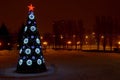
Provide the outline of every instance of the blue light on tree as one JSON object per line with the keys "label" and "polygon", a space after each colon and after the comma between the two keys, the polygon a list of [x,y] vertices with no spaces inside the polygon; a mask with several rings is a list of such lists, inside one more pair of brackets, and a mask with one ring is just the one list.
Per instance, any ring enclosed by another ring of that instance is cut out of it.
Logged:
{"label": "blue light on tree", "polygon": [[37,37],[36,39],[36,43],[40,44],[40,41]]}
{"label": "blue light on tree", "polygon": [[29,38],[25,38],[24,40],[24,44],[27,44],[29,40],[27,39]]}
{"label": "blue light on tree", "polygon": [[22,49],[20,49],[19,53],[21,54],[22,53]]}
{"label": "blue light on tree", "polygon": [[31,26],[30,29],[33,33],[36,29],[36,27],[35,26]]}
{"label": "blue light on tree", "polygon": [[42,63],[41,59],[38,59],[37,62],[38,65],[41,65]]}
{"label": "blue light on tree", "polygon": [[24,59],[26,59],[25,55],[23,58]]}
{"label": "blue light on tree", "polygon": [[34,14],[31,13],[29,16],[29,17],[32,21],[35,17]]}
{"label": "blue light on tree", "polygon": [[32,56],[32,59],[35,60],[35,56]]}
{"label": "blue light on tree", "polygon": [[36,46],[31,46],[32,49],[36,48],[34,47]]}
{"label": "blue light on tree", "polygon": [[19,61],[19,62],[20,67],[23,63],[23,60],[21,58]]}
{"label": "blue light on tree", "polygon": [[35,37],[32,35],[31,38],[32,39]]}
{"label": "blue light on tree", "polygon": [[31,54],[31,49],[27,48],[25,51],[25,52],[27,55]]}
{"label": "blue light on tree", "polygon": [[36,48],[35,51],[38,55],[40,53],[40,49],[38,48]]}
{"label": "blue light on tree", "polygon": [[24,49],[25,49],[25,46],[21,47]]}
{"label": "blue light on tree", "polygon": [[28,27],[26,26],[25,25],[24,31],[26,32]]}
{"label": "blue light on tree", "polygon": [[28,59],[26,62],[27,66],[31,66],[32,64],[32,60]]}
{"label": "blue light on tree", "polygon": [[30,22],[32,21],[28,21],[28,24],[32,23]]}

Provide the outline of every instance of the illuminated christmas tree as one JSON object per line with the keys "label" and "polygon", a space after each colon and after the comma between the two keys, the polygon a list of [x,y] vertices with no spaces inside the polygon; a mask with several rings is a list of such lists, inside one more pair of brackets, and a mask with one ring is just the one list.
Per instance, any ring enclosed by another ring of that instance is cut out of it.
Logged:
{"label": "illuminated christmas tree", "polygon": [[39,36],[40,36],[38,31],[35,19],[34,13],[33,9],[34,11],[34,6],[33,8],[32,4],[29,6],[28,7],[29,9],[27,22],[25,28],[24,27],[23,40],[22,45],[20,49],[19,54],[20,55],[18,60],[17,69],[16,71],[20,73],[33,73],[42,72],[46,71],[46,68],[44,59],[42,51],[41,44]]}

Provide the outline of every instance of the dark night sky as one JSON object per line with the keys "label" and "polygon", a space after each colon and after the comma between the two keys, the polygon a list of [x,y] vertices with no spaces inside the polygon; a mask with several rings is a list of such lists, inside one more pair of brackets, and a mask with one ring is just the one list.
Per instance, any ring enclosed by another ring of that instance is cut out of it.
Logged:
{"label": "dark night sky", "polygon": [[96,16],[103,15],[107,15],[119,17],[120,15],[120,1],[118,0],[0,0],[0,23],[4,22],[8,27],[8,28],[12,34],[13,33],[18,32],[19,28],[20,28],[22,23],[26,21],[28,10],[27,6],[31,3],[35,6],[35,14],[37,22],[38,27],[41,33],[47,32],[51,32],[52,30],[52,22],[56,20],[67,19],[71,19],[75,20],[79,19],[83,19],[84,23],[84,26],[90,29],[93,25],[95,17]]}

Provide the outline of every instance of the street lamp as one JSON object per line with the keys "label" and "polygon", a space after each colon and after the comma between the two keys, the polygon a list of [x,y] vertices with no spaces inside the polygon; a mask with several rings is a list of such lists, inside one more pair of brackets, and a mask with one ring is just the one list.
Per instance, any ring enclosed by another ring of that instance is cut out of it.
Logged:
{"label": "street lamp", "polygon": [[41,41],[43,38],[43,36],[40,36]]}
{"label": "street lamp", "polygon": [[73,42],[70,41],[68,41],[67,44],[69,45]]}
{"label": "street lamp", "polygon": [[102,40],[104,37],[105,36],[101,36]]}
{"label": "street lamp", "polygon": [[88,39],[88,35],[86,35],[85,38]]}
{"label": "street lamp", "polygon": [[76,41],[78,42],[75,44],[79,45],[80,43],[80,41]]}
{"label": "street lamp", "polygon": [[43,44],[43,46],[46,53],[46,47],[47,49],[48,42],[44,41]]}
{"label": "street lamp", "polygon": [[[70,47],[69,46],[73,43],[71,41],[67,41],[67,48],[70,49]],[[72,46],[71,45],[71,47],[72,47]]]}
{"label": "street lamp", "polygon": [[2,46],[2,43],[0,41],[0,46]]}
{"label": "street lamp", "polygon": [[7,44],[10,45],[10,43]]}
{"label": "street lamp", "polygon": [[60,35],[60,38],[63,39],[63,35]]}
{"label": "street lamp", "polygon": [[120,45],[120,41],[119,40],[118,45]]}
{"label": "street lamp", "polygon": [[44,41],[43,44],[43,45],[47,46],[48,42]]}

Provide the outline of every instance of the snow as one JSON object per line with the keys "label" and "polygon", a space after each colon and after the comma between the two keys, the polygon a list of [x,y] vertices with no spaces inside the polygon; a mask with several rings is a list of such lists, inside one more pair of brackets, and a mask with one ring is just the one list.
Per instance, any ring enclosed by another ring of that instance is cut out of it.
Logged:
{"label": "snow", "polygon": [[[119,78],[120,72],[120,54],[118,53],[111,53],[93,52],[89,52],[73,51],[61,50],[57,50],[47,49],[45,53],[44,51],[45,62],[46,60],[46,66],[50,66],[50,65],[55,67],[55,72],[52,74],[46,76],[28,77],[24,78],[12,77],[6,78],[8,77],[0,77],[0,80],[120,80],[120,76]],[[9,51],[5,50],[4,51],[0,51],[0,69],[5,70],[11,67],[16,67],[18,56],[18,52],[17,50],[13,50]],[[0,73],[2,73],[1,71]]]}

